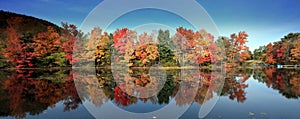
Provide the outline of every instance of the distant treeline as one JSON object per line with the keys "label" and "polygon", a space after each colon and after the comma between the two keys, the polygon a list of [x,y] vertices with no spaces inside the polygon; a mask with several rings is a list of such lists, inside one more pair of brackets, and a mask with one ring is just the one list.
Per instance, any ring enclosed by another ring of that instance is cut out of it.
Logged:
{"label": "distant treeline", "polygon": [[299,64],[300,62],[300,33],[291,33],[280,39],[282,40],[273,43],[269,43],[269,44],[265,46],[261,46],[257,49],[254,50],[253,54],[253,58],[256,60],[261,60],[268,64],[274,65],[277,64],[288,65],[292,65]]}
{"label": "distant treeline", "polygon": [[295,64],[299,63],[300,49],[295,46],[300,45],[299,37],[299,33],[294,34],[290,34],[278,42],[261,47],[255,50],[253,54],[249,51],[249,47],[246,45],[248,34],[242,31],[229,37],[222,37],[216,38],[212,35],[203,29],[195,31],[181,27],[177,28],[175,34],[171,35],[168,30],[160,30],[156,33],[147,33],[139,34],[135,31],[127,28],[118,29],[112,33],[103,32],[101,28],[97,27],[93,28],[90,33],[85,34],[74,25],[63,22],[61,28],[46,21],[22,15],[1,11],[1,15],[0,23],[5,25],[1,27],[0,42],[0,67],[32,68],[41,67],[68,67],[75,63],[93,63],[98,67],[109,66],[113,64],[122,65],[126,65],[130,67],[146,67],[154,64],[158,64],[169,67],[185,66],[210,66],[213,64],[223,63],[228,67],[234,67],[242,65],[247,60],[254,59],[264,61],[269,64]]}

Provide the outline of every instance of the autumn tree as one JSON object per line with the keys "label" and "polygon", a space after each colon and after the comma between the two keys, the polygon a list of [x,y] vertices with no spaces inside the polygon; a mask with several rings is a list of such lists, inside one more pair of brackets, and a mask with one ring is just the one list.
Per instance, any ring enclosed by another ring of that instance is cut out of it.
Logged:
{"label": "autumn tree", "polygon": [[134,54],[136,59],[133,60],[137,60],[138,64],[141,64],[137,66],[144,66],[148,64],[150,65],[157,59],[159,55],[158,48],[156,44],[148,44],[143,45],[139,45]]}
{"label": "autumn tree", "polygon": [[107,32],[105,32],[102,36],[100,33],[100,39],[99,39],[97,44],[96,45],[96,51],[95,55],[96,54],[95,58],[96,62],[96,65],[99,66],[111,65],[111,59],[112,47],[111,47],[113,43],[113,41],[109,36]]}
{"label": "autumn tree", "polygon": [[285,64],[296,64],[298,63],[297,60],[298,59],[296,53],[297,55],[296,51],[297,53],[297,47],[299,47],[299,45],[297,45],[299,41],[300,37],[300,33],[290,33],[287,35],[280,39],[285,45],[286,46],[284,51],[283,53]]}
{"label": "autumn tree", "polygon": [[32,47],[31,43],[32,41],[31,37],[26,37],[26,34],[20,35],[22,34],[18,33],[18,26],[16,26],[18,23],[22,21],[22,19],[21,18],[17,18],[15,19],[11,19],[7,21],[9,25],[5,32],[7,33],[7,42],[3,52],[4,57],[8,59],[8,62],[11,62],[15,64],[16,68],[26,68],[34,66],[33,60],[34,54],[33,50],[32,52]]}
{"label": "autumn tree", "polygon": [[[177,29],[177,33],[175,34],[174,39],[175,46],[177,53],[175,54],[179,57],[176,58],[183,63],[191,64],[195,64],[195,63],[200,65],[203,64],[209,64],[219,62],[223,56],[222,54],[221,47],[217,45],[214,41],[214,36],[207,32],[203,29],[200,30],[195,32],[191,30],[185,29],[181,27]],[[184,61],[181,59],[183,57]]]}
{"label": "autumn tree", "polygon": [[201,65],[202,64],[206,64],[215,63],[221,60],[221,58],[223,55],[221,53],[221,47],[217,46],[217,45],[214,41],[214,36],[209,33],[203,29],[200,30],[196,32],[195,33],[193,38],[195,43],[194,54],[195,52],[195,62],[196,62]]}
{"label": "autumn tree", "polygon": [[260,59],[265,61],[268,64],[277,64],[290,65],[299,63],[298,53],[297,53],[299,49],[298,48],[299,43],[300,33],[289,33],[289,34],[283,37],[280,41],[275,41],[277,42],[270,43],[266,46],[264,46],[254,50],[254,58],[257,58],[256,54],[261,53]]}
{"label": "autumn tree", "polygon": [[189,61],[193,61],[194,56],[194,52],[195,44],[193,38],[194,34],[193,30],[189,29],[186,29],[182,27],[178,28],[175,30],[177,31],[173,39],[175,45],[176,53],[176,57],[178,61],[182,64],[183,63],[192,63]]}
{"label": "autumn tree", "polygon": [[[79,40],[78,40],[77,36],[79,32],[77,29],[77,27],[75,25],[66,23],[62,23],[63,28],[62,33],[63,38],[62,42],[62,46],[63,46],[66,59],[68,59],[69,63],[69,64],[73,64],[74,62],[78,62],[78,60],[80,60],[82,56],[80,56],[82,53],[83,48],[82,47],[82,42]],[[78,54],[73,54],[73,53],[77,53]]]}
{"label": "autumn tree", "polygon": [[[291,49],[291,54],[293,58],[292,60],[291,58],[291,62],[300,63],[300,47],[294,47],[295,48]],[[297,41],[294,42],[294,45],[296,46],[300,46],[300,38],[298,38]]]}
{"label": "autumn tree", "polygon": [[267,53],[266,51],[267,54],[265,62],[269,64],[275,64],[276,63],[274,59],[274,56],[272,52],[273,45],[270,43],[266,46]]}
{"label": "autumn tree", "polygon": [[246,44],[248,36],[249,35],[245,32],[238,32],[240,33],[236,34],[235,33],[230,36],[230,38],[222,37],[217,41],[224,45],[224,49],[225,47],[226,57],[227,67],[232,67],[238,65],[242,63],[247,59],[250,57],[249,52],[248,53],[249,48]]}
{"label": "autumn tree", "polygon": [[35,52],[37,53],[36,56],[42,56],[40,57],[46,56],[57,51],[61,50],[61,45],[60,47],[61,42],[61,38],[59,34],[51,27],[48,27],[48,31],[41,33],[37,34],[37,35],[34,39],[35,44],[36,42]]}
{"label": "autumn tree", "polygon": [[267,53],[267,55],[265,61],[266,63],[271,64],[282,64],[286,63],[284,58],[288,57],[284,55],[286,53],[284,53],[286,48],[286,44],[280,41],[281,42],[274,42],[273,44],[271,43],[268,44],[266,49]]}
{"label": "autumn tree", "polygon": [[145,44],[157,43],[155,42],[155,38],[154,34],[149,34],[145,32],[144,33],[139,35],[138,38],[137,43],[136,41],[136,46],[147,45]]}
{"label": "autumn tree", "polygon": [[[19,25],[23,22],[23,18],[19,17],[12,17],[3,22],[6,22],[7,24],[6,28],[4,24],[4,27],[5,29],[0,30],[0,39],[1,37],[0,44],[0,53],[1,51],[0,60],[0,67],[4,67],[11,66],[12,63],[10,59],[7,59],[4,55],[6,51],[5,50],[8,40],[7,41],[8,37],[12,34],[8,34],[8,32],[13,32],[8,30],[10,29],[10,30],[14,29],[17,34],[20,35],[17,37],[21,37],[22,32],[21,34],[20,30],[21,26]],[[13,64],[15,64],[14,62]]]}
{"label": "autumn tree", "polygon": [[[130,30],[126,28],[122,28],[124,29],[118,30],[114,33],[113,40],[113,47],[116,51],[114,55],[114,60],[120,63],[123,62],[127,63],[126,65],[131,67],[134,66],[149,66],[154,63],[156,63],[157,59],[159,55],[157,42],[155,40],[154,34],[147,35],[149,34],[145,33],[142,34],[137,37],[137,33],[134,31]],[[104,54],[104,52],[99,50],[98,54],[99,53]],[[107,41],[109,41],[107,35],[106,36]]]}
{"label": "autumn tree", "polygon": [[[115,31],[114,35],[113,39],[114,37],[114,47],[118,52],[118,54],[124,55],[126,54],[126,50],[128,50],[132,48],[133,48],[133,42],[136,38],[136,32],[133,31],[126,28],[123,28],[123,29]],[[125,44],[130,44],[130,46],[129,46]]]}
{"label": "autumn tree", "polygon": [[[136,32],[128,29],[126,28],[124,28],[120,30],[118,29],[114,32],[113,39],[113,48],[114,48],[116,52],[112,52],[114,53],[114,61],[116,61],[116,64],[120,64],[120,63],[124,65],[131,65],[133,64],[128,62],[135,57],[134,52],[134,41],[136,41],[137,37]],[[124,64],[124,63],[128,63],[129,64]]]}
{"label": "autumn tree", "polygon": [[156,42],[154,42],[154,37],[153,35],[149,35],[146,33],[139,35],[139,39],[136,44],[137,44],[136,49],[134,52],[134,56],[131,58],[134,59],[137,64],[142,64],[139,66],[145,66],[146,64],[150,64],[150,65],[154,63],[158,57],[159,56],[158,47]]}
{"label": "autumn tree", "polygon": [[[233,39],[235,48],[233,48],[238,50],[235,50],[237,54],[237,55],[236,57],[233,53],[233,57],[231,58],[235,59],[235,58],[239,61],[237,62],[242,62],[246,60],[246,59],[250,57],[247,51],[249,50],[249,47],[244,44],[247,42],[248,33],[247,35],[245,32],[239,32],[238,35],[232,34],[231,37]],[[234,53],[234,51],[232,52]]]}
{"label": "autumn tree", "polygon": [[38,61],[41,66],[65,66],[66,62],[66,59],[64,58],[63,47],[61,46],[62,42],[62,38],[56,30],[52,27],[48,27],[48,29],[46,32],[38,33],[34,38],[34,52],[36,53],[35,57],[36,57]]}
{"label": "autumn tree", "polygon": [[100,38],[101,40],[102,34],[102,29],[98,27],[96,27],[91,31],[89,40],[88,41],[85,45],[86,45],[85,50],[85,58],[90,61],[95,61],[95,57],[96,53],[95,51],[97,50],[97,43],[99,43]]}

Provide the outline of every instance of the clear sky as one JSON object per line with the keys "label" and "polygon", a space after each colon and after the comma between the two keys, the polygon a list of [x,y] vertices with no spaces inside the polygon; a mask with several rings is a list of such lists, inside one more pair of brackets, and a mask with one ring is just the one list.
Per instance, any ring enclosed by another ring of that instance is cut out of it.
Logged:
{"label": "clear sky", "polygon": [[[261,45],[266,45],[267,43],[276,41],[285,35],[291,32],[300,32],[300,0],[197,0],[198,3],[203,6],[208,13],[212,17],[219,30],[221,36],[228,36],[233,33],[236,33],[240,31],[246,31],[249,35],[248,43],[247,44],[251,50],[257,48]],[[0,9],[2,10],[14,12],[47,20],[56,24],[60,25],[61,22],[66,22],[78,25],[79,26],[91,10],[103,1],[101,0],[0,0]],[[148,12],[150,14],[157,14],[157,17],[153,20],[166,17],[175,18],[172,14],[160,13],[156,11],[147,10],[139,15],[144,15],[144,20],[147,20],[148,16],[150,18],[152,17],[144,14]],[[133,17],[128,17],[129,21],[134,21]],[[133,14],[140,14],[138,12],[127,15],[129,16]],[[133,24],[129,22],[128,25]]]}

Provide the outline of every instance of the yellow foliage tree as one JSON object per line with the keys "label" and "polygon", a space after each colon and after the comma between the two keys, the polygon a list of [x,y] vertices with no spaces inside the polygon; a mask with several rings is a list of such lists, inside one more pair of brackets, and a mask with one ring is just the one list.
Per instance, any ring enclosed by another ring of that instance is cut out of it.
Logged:
{"label": "yellow foliage tree", "polygon": [[96,55],[97,53],[96,52],[97,44],[102,37],[102,29],[98,27],[95,27],[91,32],[90,38],[88,42],[86,43],[85,54],[85,58],[89,61],[93,61],[96,59]]}
{"label": "yellow foliage tree", "polygon": [[296,47],[292,49],[291,50],[291,54],[293,57],[294,58],[290,61],[295,62],[297,62],[295,63],[299,62],[300,58],[300,47],[297,47],[298,46],[300,46],[300,38],[298,38],[297,41],[296,40],[294,44],[296,44],[293,46],[297,46]]}

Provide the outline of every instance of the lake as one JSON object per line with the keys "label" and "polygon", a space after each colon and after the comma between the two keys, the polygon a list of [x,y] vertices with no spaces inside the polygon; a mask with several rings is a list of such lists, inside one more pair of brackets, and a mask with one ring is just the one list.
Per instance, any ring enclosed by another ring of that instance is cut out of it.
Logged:
{"label": "lake", "polygon": [[[235,118],[242,119],[253,118],[260,119],[296,119],[300,118],[300,106],[299,102],[300,90],[300,70],[292,69],[261,68],[255,69],[248,69],[227,69],[224,74],[217,71],[198,70],[160,69],[134,69],[127,71],[106,69],[88,70],[80,69],[76,70],[68,69],[50,69],[44,70],[38,69],[16,70],[0,70],[0,118],[40,118],[44,119],[63,118],[81,119],[82,118],[92,119],[96,117],[110,117],[114,118],[127,113],[143,114],[162,110],[168,115],[181,115],[180,118],[185,119],[198,118],[201,107],[215,98],[220,94],[219,100],[210,112],[205,118],[212,119],[218,118],[227,119],[231,119]],[[164,116],[156,115],[151,118],[161,118]]]}

